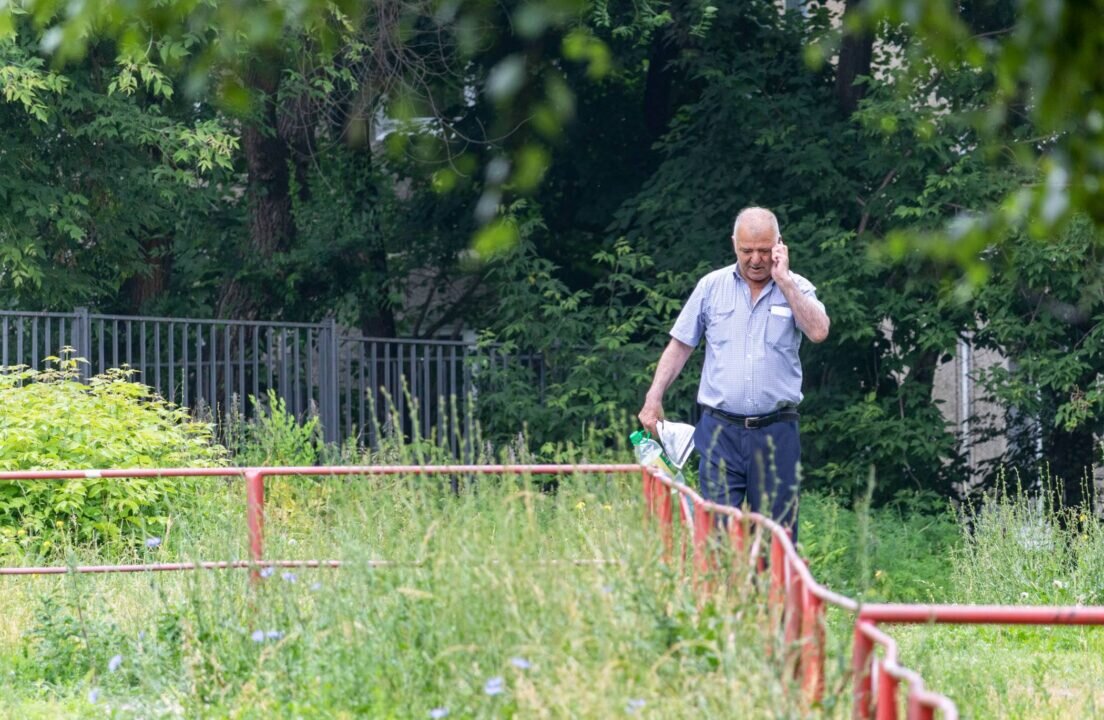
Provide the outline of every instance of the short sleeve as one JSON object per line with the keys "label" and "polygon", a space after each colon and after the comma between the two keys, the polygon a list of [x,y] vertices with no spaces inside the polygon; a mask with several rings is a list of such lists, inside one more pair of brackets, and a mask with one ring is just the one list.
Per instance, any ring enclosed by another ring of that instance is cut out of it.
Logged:
{"label": "short sleeve", "polygon": [[807,279],[795,273],[791,273],[797,285],[799,290],[803,296],[813,301],[818,306],[820,310],[826,314],[826,309],[824,305],[818,298],[816,294],[816,287]]}
{"label": "short sleeve", "polygon": [[685,304],[669,334],[675,339],[691,347],[696,347],[701,338],[704,331],[703,304],[705,293],[703,280],[699,281],[691,295]]}

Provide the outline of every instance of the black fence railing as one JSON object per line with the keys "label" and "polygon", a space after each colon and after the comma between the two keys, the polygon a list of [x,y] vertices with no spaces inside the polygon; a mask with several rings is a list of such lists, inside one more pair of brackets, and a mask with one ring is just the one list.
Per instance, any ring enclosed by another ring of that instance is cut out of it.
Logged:
{"label": "black fence railing", "polygon": [[359,444],[378,446],[380,432],[401,432],[408,436],[435,437],[438,443],[459,451],[462,438],[470,437],[472,418],[467,406],[477,392],[474,382],[480,363],[519,362],[533,373],[535,383],[545,386],[545,367],[539,355],[505,355],[460,341],[363,337],[342,332],[333,320],[314,323],[196,319],[95,314],[79,307],[72,313],[0,311],[0,365],[41,367],[45,357],[60,355],[63,348],[72,347],[76,356],[87,360],[81,371],[85,377],[125,366],[137,371],[137,378],[176,404],[222,419],[237,411],[248,417],[254,412],[249,396],[263,400],[271,390],[296,417],[318,416],[327,442],[341,442],[354,437]]}

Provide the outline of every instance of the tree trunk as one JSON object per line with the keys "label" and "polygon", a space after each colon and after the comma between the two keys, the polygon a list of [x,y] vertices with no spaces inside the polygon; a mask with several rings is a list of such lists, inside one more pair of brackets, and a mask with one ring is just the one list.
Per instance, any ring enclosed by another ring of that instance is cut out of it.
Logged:
{"label": "tree trunk", "polygon": [[277,99],[282,65],[269,59],[253,61],[244,81],[254,97],[254,112],[243,125],[241,143],[247,167],[247,196],[250,214],[249,237],[243,260],[244,275],[253,279],[247,282],[241,277],[233,278],[220,301],[219,313],[223,316],[255,318],[261,308],[268,308],[275,294],[266,275],[274,256],[290,247],[295,234],[289,180],[289,165],[290,153],[288,145],[278,131]]}
{"label": "tree trunk", "polygon": [[650,137],[656,139],[664,134],[673,115],[673,89],[675,78],[675,69],[672,64],[678,54],[678,42],[674,31],[669,27],[660,29],[654,33],[649,52],[649,64],[645,81],[644,102],[645,125]]}
{"label": "tree trunk", "polygon": [[[854,82],[861,76],[870,76],[874,35],[866,31],[851,31],[845,30],[840,49],[836,77],[835,90],[839,107],[848,115],[854,112],[865,93],[865,85]],[[860,12],[863,0],[849,0],[844,16],[845,26],[849,15]]]}
{"label": "tree trunk", "polygon": [[167,235],[144,236],[140,242],[142,254],[147,266],[147,271],[129,278],[124,284],[123,291],[130,311],[136,314],[141,314],[146,306],[160,297],[167,289],[171,272],[172,258],[172,237]]}

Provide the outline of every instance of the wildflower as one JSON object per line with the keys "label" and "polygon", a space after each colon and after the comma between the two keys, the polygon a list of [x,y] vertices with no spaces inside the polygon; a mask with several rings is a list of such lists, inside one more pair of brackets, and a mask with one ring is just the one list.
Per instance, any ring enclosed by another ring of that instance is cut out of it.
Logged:
{"label": "wildflower", "polygon": [[614,590],[613,586],[609,584],[603,584],[600,589],[603,593],[608,594],[613,594]]}
{"label": "wildflower", "polygon": [[503,693],[505,689],[505,681],[503,677],[499,676],[491,677],[485,684],[484,689],[485,694],[491,696],[495,696]]}
{"label": "wildflower", "polygon": [[575,508],[575,509],[580,511],[585,510],[586,506],[586,502],[581,500],[576,503]]}
{"label": "wildflower", "polygon": [[252,640],[256,643],[262,643],[265,639],[265,635],[264,631],[260,630],[255,630],[251,635]]}
{"label": "wildflower", "polygon": [[531,665],[529,661],[524,658],[520,657],[514,657],[510,659],[510,663],[516,668],[522,670],[526,670],[530,669]]}
{"label": "wildflower", "polygon": [[145,544],[146,548],[150,549],[154,549],[160,546],[162,542],[161,538],[156,536],[152,536],[145,540]]}
{"label": "wildflower", "polygon": [[289,583],[294,583],[297,581],[297,577],[294,573],[290,572],[285,572],[280,576],[283,580]]}
{"label": "wildflower", "polygon": [[625,709],[627,713],[632,714],[643,708],[646,704],[645,699],[635,698],[628,701]]}
{"label": "wildflower", "polygon": [[275,567],[271,566],[267,566],[260,571],[260,577],[264,578],[268,578],[272,576],[275,572]]}
{"label": "wildflower", "polygon": [[603,504],[603,509],[607,511],[612,511],[612,504],[606,503],[608,504]]}
{"label": "wildflower", "polygon": [[99,687],[94,687],[89,691],[88,695],[88,699],[90,703],[94,704],[98,702],[100,691]]}
{"label": "wildflower", "polygon": [[275,630],[271,630],[264,634],[267,640],[278,640],[285,636],[283,632]]}
{"label": "wildflower", "polygon": [[117,654],[110,659],[108,665],[108,670],[111,672],[115,672],[121,665],[123,661],[123,657],[121,654]]}
{"label": "wildflower", "polygon": [[1054,587],[1059,589],[1063,589],[1065,586],[1063,582],[1061,580],[1055,579],[1053,582]]}
{"label": "wildflower", "polygon": [[432,708],[429,713],[429,717],[433,720],[440,720],[448,716],[449,712],[448,708],[444,707]]}
{"label": "wildflower", "polygon": [[1028,599],[1029,595],[1026,591],[1022,592],[1021,591],[1020,598],[1024,600]]}
{"label": "wildflower", "polygon": [[310,591],[317,591],[321,589],[322,585],[321,583],[316,581],[309,586]]}

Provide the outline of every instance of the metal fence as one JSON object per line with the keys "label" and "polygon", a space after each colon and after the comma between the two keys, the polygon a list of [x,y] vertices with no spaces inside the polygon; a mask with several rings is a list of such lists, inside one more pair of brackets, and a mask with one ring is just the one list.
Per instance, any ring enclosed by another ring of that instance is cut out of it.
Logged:
{"label": "metal fence", "polygon": [[460,341],[378,338],[343,333],[332,319],[317,323],[194,319],[96,314],[79,307],[72,313],[0,311],[0,365],[41,368],[45,357],[62,355],[62,348],[72,347],[76,356],[89,361],[80,371],[86,377],[124,366],[135,370],[138,379],[172,402],[221,420],[238,411],[247,418],[255,412],[249,397],[263,401],[271,390],[296,417],[318,416],[327,442],[343,442],[349,438],[376,447],[383,432],[400,432],[409,437],[431,438],[458,451],[461,438],[471,436],[471,402],[477,393],[475,379],[481,366],[519,362],[534,373],[534,382],[544,385],[545,369],[539,356],[505,355]]}

